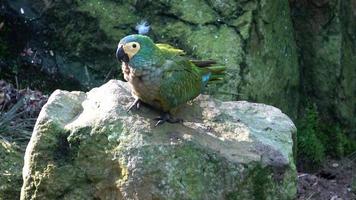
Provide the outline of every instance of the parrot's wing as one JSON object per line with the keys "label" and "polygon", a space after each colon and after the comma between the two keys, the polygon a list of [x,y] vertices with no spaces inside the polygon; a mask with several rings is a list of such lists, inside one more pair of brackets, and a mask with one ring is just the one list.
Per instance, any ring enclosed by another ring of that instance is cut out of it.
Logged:
{"label": "parrot's wing", "polygon": [[172,46],[168,44],[165,44],[159,43],[155,45],[162,51],[160,52],[163,52],[169,54],[176,55],[180,55],[178,56],[185,55],[185,52],[182,50]]}
{"label": "parrot's wing", "polygon": [[162,81],[160,85],[160,95],[165,106],[168,110],[186,102],[194,98],[200,94],[202,87],[202,79],[201,74],[198,68],[193,65],[189,60],[179,59],[179,61],[173,62],[168,60],[169,66],[166,66],[162,77]]}

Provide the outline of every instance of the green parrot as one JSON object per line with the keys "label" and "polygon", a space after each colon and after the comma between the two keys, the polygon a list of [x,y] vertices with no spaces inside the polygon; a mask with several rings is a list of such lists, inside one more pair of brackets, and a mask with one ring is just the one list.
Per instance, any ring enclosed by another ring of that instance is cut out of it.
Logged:
{"label": "green parrot", "polygon": [[175,119],[171,116],[179,106],[196,97],[201,93],[206,85],[210,82],[222,79],[225,68],[224,66],[214,66],[217,62],[210,60],[204,61],[194,60],[190,60],[184,57],[184,52],[167,44],[155,44],[149,37],[144,35],[136,34],[127,36],[120,40],[116,53],[117,60],[122,62],[122,71],[125,79],[131,85],[132,93],[136,100],[129,106],[128,111],[135,107],[139,108],[140,102],[145,103],[159,110],[163,113],[158,119],[156,126],[165,122],[175,123],[182,121],[179,119]]}

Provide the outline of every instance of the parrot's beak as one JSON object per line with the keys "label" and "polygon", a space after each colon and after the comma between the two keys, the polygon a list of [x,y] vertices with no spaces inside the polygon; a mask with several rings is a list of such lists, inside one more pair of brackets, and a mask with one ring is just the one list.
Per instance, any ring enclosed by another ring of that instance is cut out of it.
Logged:
{"label": "parrot's beak", "polygon": [[125,52],[122,46],[119,46],[119,47],[116,52],[116,56],[118,60],[122,62],[127,62],[125,63],[129,62],[129,57]]}

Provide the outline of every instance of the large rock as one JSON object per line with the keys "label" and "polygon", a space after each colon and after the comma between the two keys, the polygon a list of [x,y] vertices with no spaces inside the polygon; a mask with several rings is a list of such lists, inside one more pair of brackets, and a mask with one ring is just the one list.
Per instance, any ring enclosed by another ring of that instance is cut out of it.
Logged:
{"label": "large rock", "polygon": [[[209,89],[209,93],[224,100],[233,100],[242,99],[271,104],[278,107],[295,119],[296,118],[299,93],[299,75],[295,42],[289,12],[288,1],[282,0],[275,2],[264,0],[235,1],[235,0],[208,1],[198,0],[191,1],[163,0],[153,1],[71,0],[62,1],[24,0],[13,1],[5,0],[15,12],[30,23],[28,31],[21,31],[27,33],[32,33],[19,49],[30,48],[38,50],[36,56],[44,61],[36,67],[46,71],[52,76],[61,76],[80,83],[80,87],[76,84],[57,84],[59,88],[67,88],[73,85],[77,85],[77,89],[86,89],[101,84],[109,77],[119,77],[118,66],[114,54],[118,41],[126,35],[137,32],[133,29],[137,23],[144,19],[148,20],[152,28],[149,34],[156,42],[165,42],[179,47],[186,51],[190,57],[201,59],[214,59],[228,67],[228,76],[223,84]],[[25,14],[19,14],[22,7]],[[19,36],[16,41],[24,38]]]}
{"label": "large rock", "polygon": [[296,173],[293,156],[293,147],[292,135],[296,133],[296,129],[292,121],[278,109],[270,106],[242,101],[238,102],[223,102],[203,95],[181,108],[177,115],[185,120],[183,124],[165,124],[154,128],[155,121],[151,119],[159,114],[144,105],[139,111],[126,112],[127,105],[133,101],[128,84],[120,81],[111,80],[106,84],[87,93],[56,90],[43,108],[38,119],[30,142],[26,151],[23,173],[24,182],[21,193],[21,199],[192,199],[294,199],[296,195]]}

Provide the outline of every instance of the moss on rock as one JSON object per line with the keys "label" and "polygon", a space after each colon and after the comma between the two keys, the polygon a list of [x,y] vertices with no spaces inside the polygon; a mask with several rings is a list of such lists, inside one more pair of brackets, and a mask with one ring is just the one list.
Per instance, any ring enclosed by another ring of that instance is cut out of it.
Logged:
{"label": "moss on rock", "polygon": [[0,138],[0,161],[1,159],[0,166],[0,199],[19,199],[20,194],[20,190],[22,183],[22,177],[21,175],[23,163],[23,152],[19,151],[19,149],[16,149],[13,145],[6,141]]}
{"label": "moss on rock", "polygon": [[[275,174],[271,168],[266,167],[256,164],[249,167],[245,180],[238,184],[236,190],[232,192],[227,195],[227,199],[231,200],[248,199],[252,199],[256,200],[263,199],[281,199],[283,196],[283,199],[290,200],[295,199],[296,189],[293,184],[290,183],[296,179],[296,175],[288,174],[292,176],[284,177],[283,176],[283,180],[278,180],[278,172]],[[280,187],[279,185],[284,185],[284,187]]]}

